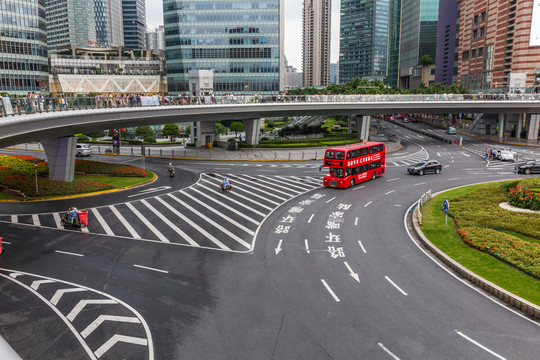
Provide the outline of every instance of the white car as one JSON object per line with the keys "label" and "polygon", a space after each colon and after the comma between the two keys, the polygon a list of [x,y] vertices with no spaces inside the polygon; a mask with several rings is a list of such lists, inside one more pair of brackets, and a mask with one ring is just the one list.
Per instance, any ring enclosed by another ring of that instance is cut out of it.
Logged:
{"label": "white car", "polygon": [[90,156],[92,153],[92,149],[90,145],[86,144],[77,144],[76,147],[76,151],[75,153],[77,157],[86,156]]}
{"label": "white car", "polygon": [[514,159],[514,153],[516,152],[509,150],[501,150],[500,152],[499,159],[503,161],[513,161]]}

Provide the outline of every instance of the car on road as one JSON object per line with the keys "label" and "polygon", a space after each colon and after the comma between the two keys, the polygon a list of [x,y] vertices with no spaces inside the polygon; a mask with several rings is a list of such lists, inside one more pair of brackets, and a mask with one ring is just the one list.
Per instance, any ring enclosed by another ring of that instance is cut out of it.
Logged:
{"label": "car on road", "polygon": [[456,129],[453,127],[449,127],[446,129],[446,133],[449,134],[456,134]]}
{"label": "car on road", "polygon": [[511,150],[501,150],[498,156],[498,159],[502,161],[513,161],[515,152]]}
{"label": "car on road", "polygon": [[515,168],[515,172],[516,171],[519,173],[529,174],[534,173],[540,173],[540,161],[534,160],[529,160],[522,164],[518,164]]}
{"label": "car on road", "polygon": [[90,145],[86,144],[76,144],[76,150],[75,155],[78,157],[84,156],[88,156],[92,155],[92,148]]}
{"label": "car on road", "polygon": [[407,170],[409,174],[414,174],[423,175],[429,173],[434,173],[438,174],[441,173],[442,169],[442,165],[436,160],[427,160],[418,163],[408,168]]}

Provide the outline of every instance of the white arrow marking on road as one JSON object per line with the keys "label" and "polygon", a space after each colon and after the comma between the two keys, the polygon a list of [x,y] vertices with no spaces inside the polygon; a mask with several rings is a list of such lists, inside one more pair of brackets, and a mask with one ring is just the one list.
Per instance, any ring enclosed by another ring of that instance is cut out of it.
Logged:
{"label": "white arrow marking on road", "polygon": [[395,360],[399,360],[401,359],[394,354],[381,343],[378,343],[379,346]]}
{"label": "white arrow marking on road", "polygon": [[367,203],[363,206],[365,207],[369,206],[372,202],[373,201],[371,201]]}
{"label": "white arrow marking on road", "polygon": [[281,246],[283,241],[281,238],[280,240],[276,249],[275,248],[276,255],[282,250]]}
{"label": "white arrow marking on road", "polygon": [[50,301],[52,304],[56,306],[61,298],[65,293],[76,292],[82,292],[86,291],[86,289],[80,288],[71,288],[67,289],[63,289],[57,290],[53,296]]}
{"label": "white arrow marking on road", "polygon": [[147,346],[147,339],[132,337],[130,336],[118,335],[117,334],[112,337],[104,344],[97,350],[95,352],[96,357],[99,358],[109,350],[113,346],[118,342],[124,342],[132,344]]}
{"label": "white arrow marking on road", "polygon": [[351,276],[358,282],[360,282],[359,277],[359,275],[358,274],[353,272],[353,271],[347,262],[344,262],[344,263],[349,271]]}
{"label": "white arrow marking on road", "polygon": [[310,251],[308,241],[309,240],[305,239],[305,247],[308,254],[310,253]]}
{"label": "white arrow marking on road", "polygon": [[41,284],[52,283],[56,282],[52,280],[37,280],[33,282],[31,286],[32,289],[37,290]]}
{"label": "white arrow marking on road", "polygon": [[86,329],[81,332],[81,334],[84,338],[88,337],[91,333],[105,321],[111,321],[131,323],[140,323],[140,320],[136,317],[119,316],[105,315],[100,315],[97,319],[92,322]]}
{"label": "white arrow marking on road", "polygon": [[484,346],[474,340],[461,332],[454,330],[456,333],[472,343],[477,346],[488,352],[494,356],[502,360],[506,360],[507,359],[503,357]]}
{"label": "white arrow marking on road", "polygon": [[83,309],[86,305],[90,305],[94,304],[98,305],[107,304],[117,304],[117,302],[113,300],[105,299],[99,299],[97,300],[81,300],[72,310],[66,317],[69,321],[73,322],[73,321]]}
{"label": "white arrow marking on road", "polygon": [[324,279],[321,279],[321,281],[326,288],[327,290],[332,296],[335,300],[336,302],[340,302],[340,300],[332,290],[329,286]]}
{"label": "white arrow marking on road", "polygon": [[470,155],[463,152],[460,153],[467,157],[470,157]]}
{"label": "white arrow marking on road", "polygon": [[368,253],[367,252],[364,247],[361,241],[358,241],[359,244],[364,253]]}
{"label": "white arrow marking on road", "polygon": [[143,190],[136,194],[128,196],[129,197],[133,197],[137,196],[146,195],[150,193],[166,190],[170,189],[172,187],[168,186],[161,186],[161,187],[146,189],[147,190]]}

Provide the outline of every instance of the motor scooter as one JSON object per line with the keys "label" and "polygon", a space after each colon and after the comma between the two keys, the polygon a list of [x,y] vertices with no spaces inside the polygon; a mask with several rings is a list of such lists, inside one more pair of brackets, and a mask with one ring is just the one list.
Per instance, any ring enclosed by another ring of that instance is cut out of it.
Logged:
{"label": "motor scooter", "polygon": [[224,185],[223,182],[220,186],[221,191],[223,192],[230,191],[232,189],[232,185],[229,183],[228,185]]}
{"label": "motor scooter", "polygon": [[69,212],[64,215],[61,220],[61,225],[65,227],[66,226],[72,226],[76,227],[83,228],[87,227],[88,223],[88,211],[86,210],[79,210],[72,224],[69,218]]}
{"label": "motor scooter", "polygon": [[170,177],[174,177],[175,175],[175,170],[174,168],[170,168],[168,169]]}

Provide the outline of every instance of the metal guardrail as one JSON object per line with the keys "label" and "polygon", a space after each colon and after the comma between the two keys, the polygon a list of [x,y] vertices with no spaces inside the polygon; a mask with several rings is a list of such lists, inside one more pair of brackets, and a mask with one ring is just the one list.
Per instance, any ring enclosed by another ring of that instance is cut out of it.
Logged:
{"label": "metal guardrail", "polygon": [[216,96],[201,96],[197,97],[187,96],[142,96],[138,95],[118,96],[72,97],[57,96],[53,97],[42,96],[34,97],[6,97],[0,98],[0,116],[19,115],[37,113],[89,109],[182,105],[212,105],[235,104],[278,103],[334,103],[383,102],[424,102],[428,101],[447,102],[480,101],[518,101],[529,102],[540,101],[540,94],[425,94],[403,95],[387,95],[375,94],[373,95],[238,95]]}

